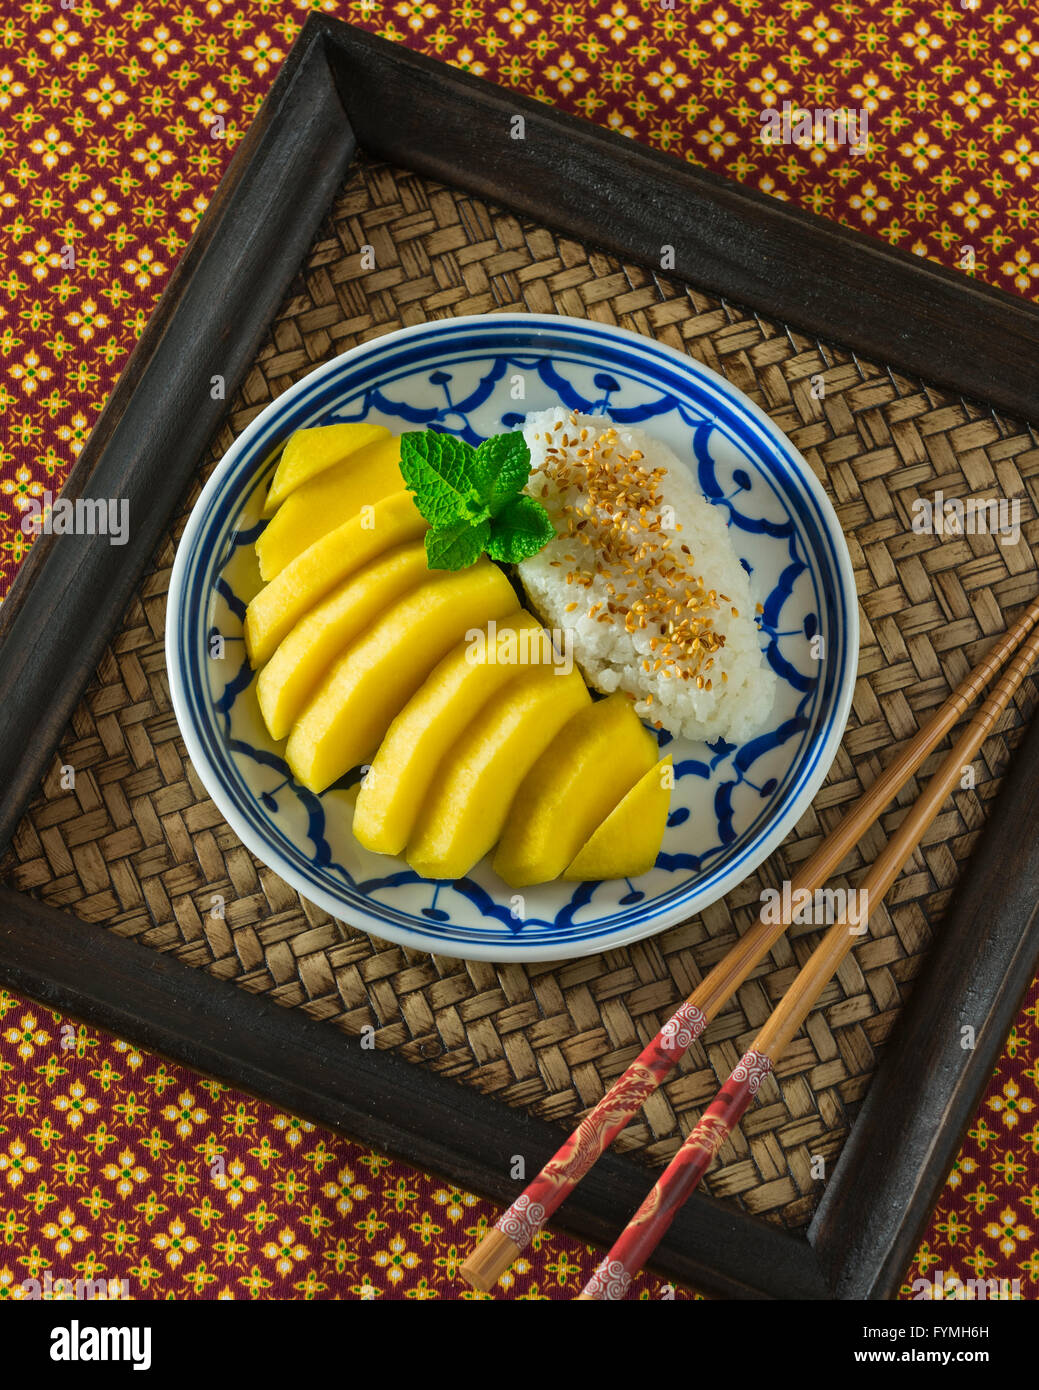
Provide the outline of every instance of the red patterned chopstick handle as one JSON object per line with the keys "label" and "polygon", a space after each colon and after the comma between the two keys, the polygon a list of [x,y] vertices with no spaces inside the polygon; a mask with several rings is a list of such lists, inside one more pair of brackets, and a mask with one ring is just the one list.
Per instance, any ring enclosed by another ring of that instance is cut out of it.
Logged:
{"label": "red patterned chopstick handle", "polygon": [[708,1023],[703,1011],[686,1001],[679,1008],[535,1178],[494,1225],[522,1250],[645,1102]]}
{"label": "red patterned chopstick handle", "polygon": [[607,1301],[621,1300],[625,1297],[632,1280],[651,1255],[682,1205],[698,1183],[725,1140],[739,1122],[764,1077],[771,1069],[771,1061],[767,1056],[751,1051],[743,1056],[711,1104],[607,1255],[597,1268],[583,1291],[583,1298]]}

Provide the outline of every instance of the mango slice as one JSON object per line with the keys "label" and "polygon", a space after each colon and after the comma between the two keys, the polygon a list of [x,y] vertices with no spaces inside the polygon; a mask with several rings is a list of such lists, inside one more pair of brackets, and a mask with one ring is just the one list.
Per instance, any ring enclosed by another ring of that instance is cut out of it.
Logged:
{"label": "mango slice", "polygon": [[385,427],[361,422],[351,422],[298,430],[286,442],[263,509],[263,516],[271,516],[291,492],[326,469],[344,461],[350,454],[380,439],[389,438],[389,431]]}
{"label": "mango slice", "polygon": [[381,555],[338,586],[297,622],[259,673],[256,690],[261,712],[272,738],[283,739],[333,660],[393,603],[429,578],[424,544],[417,540]]}
{"label": "mango slice", "polygon": [[342,524],[303,551],[254,597],[247,609],[244,631],[247,652],[254,668],[267,661],[295,623],[336,585],[388,549],[420,537],[427,528],[409,493],[403,489],[377,501],[368,513],[363,513]]}
{"label": "mango slice", "polygon": [[464,876],[497,842],[517,789],[534,762],[570,718],[592,701],[580,673],[575,669],[562,676],[543,666],[523,673],[479,714],[448,754],[437,773],[435,783],[422,808],[405,855],[415,872],[432,879],[456,879]]}
{"label": "mango slice", "polygon": [[298,782],[318,793],[373,755],[391,722],[432,669],[467,632],[504,617],[516,609],[516,595],[502,570],[485,559],[466,570],[431,572],[426,582],[397,602],[333,664],[292,728],[284,756]]}
{"label": "mango slice", "polygon": [[523,647],[519,633],[542,633],[541,625],[528,612],[517,610],[486,634],[481,649],[466,641],[446,656],[393,721],[365,777],[356,801],[352,832],[365,848],[388,855],[402,853],[429,789],[446,754],[482,708],[525,669],[516,659],[526,656],[536,659],[550,653]]}
{"label": "mango slice", "polygon": [[639,780],[656,764],[657,743],[635,713],[629,697],[618,692],[578,712],[559,732],[527,774],[514,800],[494,859],[494,870],[511,886],[518,887],[550,881],[561,875],[594,831]]}
{"label": "mango slice", "polygon": [[671,785],[662,770],[671,765],[671,756],[666,756],[642,777],[600,825],[567,868],[563,878],[582,881],[638,877],[654,867],[663,838],[670,804]]}
{"label": "mango slice", "polygon": [[391,437],[379,440],[350,454],[345,462],[331,467],[296,488],[280,507],[258,539],[255,547],[262,579],[269,581],[315,541],[361,512],[361,508],[400,490],[403,485],[399,464],[399,439]]}

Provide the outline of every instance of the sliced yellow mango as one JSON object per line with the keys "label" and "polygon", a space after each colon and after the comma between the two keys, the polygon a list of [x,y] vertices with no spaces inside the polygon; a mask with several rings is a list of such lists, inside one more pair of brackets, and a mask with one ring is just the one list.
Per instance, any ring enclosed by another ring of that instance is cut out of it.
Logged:
{"label": "sliced yellow mango", "polygon": [[639,877],[654,867],[663,838],[670,804],[671,780],[663,772],[672,765],[668,755],[649,771],[629,792],[594,832],[563,874],[564,879],[584,881]]}
{"label": "sliced yellow mango", "polygon": [[529,638],[524,645],[520,633],[543,633],[541,626],[530,614],[519,609],[487,633],[480,647],[467,641],[451,652],[433,671],[390,726],[358,793],[352,831],[364,847],[384,854],[400,854],[405,847],[427,793],[446,754],[486,703],[526,668],[518,664],[525,656],[536,661],[550,658],[550,651],[539,649],[548,636],[546,632],[532,652]]}
{"label": "sliced yellow mango", "polygon": [[422,536],[427,527],[410,494],[403,488],[373,504],[371,511],[357,516],[337,527],[302,552],[253,598],[247,608],[244,631],[247,652],[254,668],[268,659],[296,622],[334,587],[384,551]]}
{"label": "sliced yellow mango", "polygon": [[500,620],[516,608],[516,596],[503,571],[486,559],[465,570],[430,572],[426,582],[397,602],[332,665],[294,725],[286,746],[286,759],[298,782],[318,793],[373,755],[391,722],[438,661],[471,630],[485,626],[490,619]]}
{"label": "sliced yellow mango", "polygon": [[260,536],[255,546],[261,577],[270,581],[298,555],[327,533],[360,513],[362,508],[400,490],[404,486],[399,464],[399,439],[391,437],[382,439],[352,453],[345,462],[331,467],[296,488],[280,507]]}
{"label": "sliced yellow mango", "polygon": [[414,870],[428,879],[456,879],[465,875],[497,842],[517,790],[529,769],[567,720],[590,703],[590,695],[577,669],[563,676],[541,666],[522,674],[480,713],[444,759],[409,840],[405,858]]}
{"label": "sliced yellow mango", "polygon": [[263,516],[271,516],[291,492],[326,469],[344,461],[354,451],[363,448],[377,440],[389,437],[389,432],[385,427],[361,422],[351,422],[298,430],[286,442],[263,509]]}
{"label": "sliced yellow mango", "polygon": [[283,739],[333,660],[343,652],[348,645],[382,615],[384,611],[406,593],[422,584],[429,576],[423,541],[415,541],[383,554],[344,581],[297,622],[259,673],[256,690],[261,711],[273,739]]}
{"label": "sliced yellow mango", "polygon": [[635,784],[655,765],[658,743],[640,721],[627,695],[618,692],[578,712],[560,731],[528,772],[511,806],[494,861],[495,871],[514,888],[549,881],[561,875],[593,832]]}

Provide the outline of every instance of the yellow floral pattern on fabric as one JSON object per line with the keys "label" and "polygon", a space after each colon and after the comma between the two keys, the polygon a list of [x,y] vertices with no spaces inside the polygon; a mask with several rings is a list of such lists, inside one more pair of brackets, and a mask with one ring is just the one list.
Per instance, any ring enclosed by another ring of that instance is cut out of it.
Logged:
{"label": "yellow floral pattern on fabric", "polygon": [[[78,0],[69,11],[43,0],[14,1],[0,19],[0,601],[33,540],[20,522],[46,493],[59,491],[220,178],[311,9],[324,11],[468,71],[1021,295],[1038,294],[1039,16],[1026,0],[870,4],[841,0],[596,0],[291,0]],[[456,1280],[459,1260],[498,1213],[486,1202],[5,993],[0,1000],[0,1297],[64,1296],[56,1280],[113,1281],[133,1298],[470,1298]],[[1016,1280],[1022,1298],[1039,1294],[1039,1137],[1036,1000],[1033,986],[902,1292],[924,1298],[981,1280]],[[571,1240],[543,1234],[500,1288],[520,1298],[572,1298],[602,1255]],[[869,139],[861,153],[819,132],[785,143],[762,142],[762,112],[850,109],[866,115]],[[639,1280],[633,1297],[671,1297],[656,1279]]]}

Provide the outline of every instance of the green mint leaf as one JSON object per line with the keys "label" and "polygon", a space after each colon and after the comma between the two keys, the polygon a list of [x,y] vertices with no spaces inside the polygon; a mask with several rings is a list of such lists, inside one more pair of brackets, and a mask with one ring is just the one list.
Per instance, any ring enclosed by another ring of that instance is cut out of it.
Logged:
{"label": "green mint leaf", "polygon": [[469,567],[476,562],[487,547],[490,536],[490,524],[486,519],[475,525],[462,522],[440,529],[431,530],[426,533],[425,544],[427,567],[431,570],[458,570]]}
{"label": "green mint leaf", "polygon": [[490,557],[503,563],[517,563],[539,552],[556,535],[552,522],[544,508],[537,500],[526,494],[507,502],[490,524],[490,537],[486,547]]}
{"label": "green mint leaf", "polygon": [[477,462],[485,468],[490,477],[489,491],[485,495],[491,517],[496,517],[506,504],[521,492],[528,479],[530,471],[530,453],[521,431],[517,431],[495,436],[481,443],[476,451]]}
{"label": "green mint leaf", "polygon": [[451,435],[427,431],[404,433],[401,438],[400,468],[406,487],[413,493],[418,510],[435,530],[461,523],[472,524],[485,520],[489,514],[483,496],[484,489],[476,482],[486,471],[475,462],[476,451],[466,442]]}
{"label": "green mint leaf", "polygon": [[423,517],[430,525],[425,542],[428,569],[457,570],[473,565],[485,551],[502,563],[516,563],[538,552],[556,533],[542,504],[522,492],[530,473],[530,453],[521,432],[516,431],[492,437],[475,448],[453,435],[431,431],[412,431],[401,436],[401,474]]}

